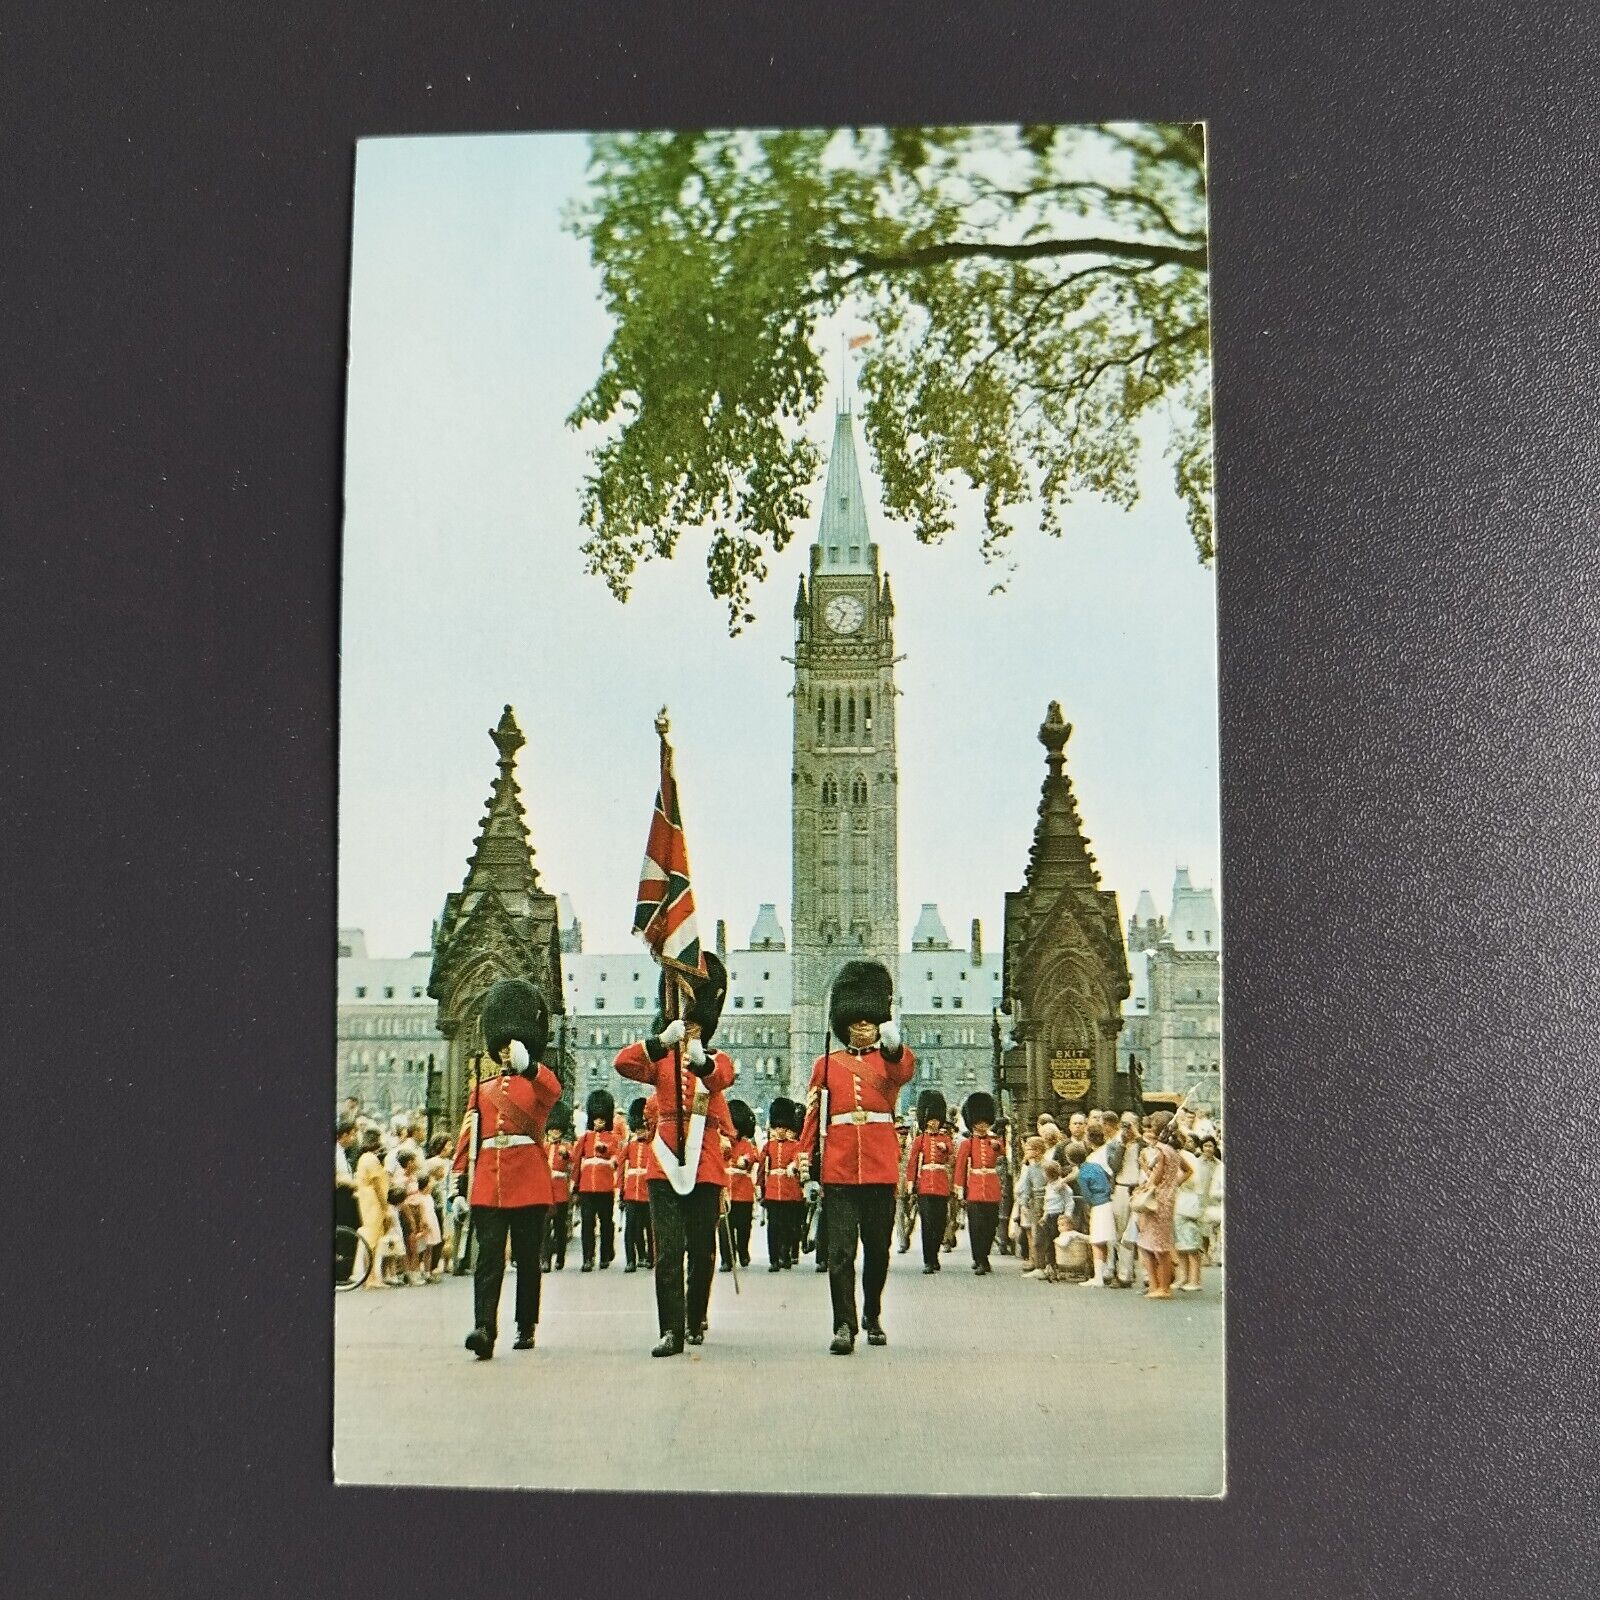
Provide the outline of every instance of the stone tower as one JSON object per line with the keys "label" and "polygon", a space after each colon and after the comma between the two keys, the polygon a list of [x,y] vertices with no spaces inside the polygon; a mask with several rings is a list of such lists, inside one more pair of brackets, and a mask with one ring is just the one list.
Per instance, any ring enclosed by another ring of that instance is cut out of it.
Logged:
{"label": "stone tower", "polygon": [[849,957],[876,957],[898,978],[898,811],[892,595],[870,535],[851,412],[838,413],[818,528],[810,553],[809,578],[800,580],[796,601],[793,705],[791,942],[793,981],[789,1056],[794,1091],[802,1090],[812,1062],[823,1049],[828,991],[838,966]]}
{"label": "stone tower", "polygon": [[490,736],[497,750],[497,771],[461,890],[448,895],[435,931],[428,994],[439,1003],[437,1026],[449,1044],[444,1086],[447,1124],[458,1125],[483,1047],[478,1015],[485,993],[500,978],[521,977],[537,983],[549,1000],[553,1029],[545,1060],[558,1071],[559,1015],[564,1011],[557,898],[541,889],[514,770],[517,754],[526,741],[509,704]]}

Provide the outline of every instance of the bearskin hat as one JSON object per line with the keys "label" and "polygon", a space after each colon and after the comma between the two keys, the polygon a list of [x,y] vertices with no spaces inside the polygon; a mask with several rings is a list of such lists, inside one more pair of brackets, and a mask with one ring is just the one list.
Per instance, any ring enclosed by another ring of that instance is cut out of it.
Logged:
{"label": "bearskin hat", "polygon": [[868,960],[849,960],[841,967],[834,979],[830,994],[829,1019],[832,1032],[842,1045],[849,1046],[849,1029],[853,1023],[867,1021],[877,1024],[887,1021],[892,1013],[893,981],[888,969],[880,962]]}
{"label": "bearskin hat", "polygon": [[611,1093],[603,1089],[595,1089],[588,1095],[585,1107],[588,1124],[591,1129],[602,1128],[610,1129],[615,1117],[615,1102]]}
{"label": "bearskin hat", "polygon": [[948,1109],[944,1095],[937,1089],[925,1089],[919,1095],[917,1105],[919,1127],[926,1127],[930,1121],[936,1119],[944,1124],[948,1119]]}
{"label": "bearskin hat", "polygon": [[572,1110],[565,1102],[559,1100],[550,1107],[546,1121],[547,1130],[555,1130],[564,1135],[570,1133],[572,1128]]}
{"label": "bearskin hat", "polygon": [[981,1122],[993,1126],[996,1118],[996,1107],[992,1095],[980,1091],[969,1095],[963,1104],[961,1114],[965,1125],[969,1131]]}
{"label": "bearskin hat", "polygon": [[627,1119],[630,1130],[637,1132],[643,1130],[646,1126],[646,1097],[638,1097],[630,1103],[627,1113]]}
{"label": "bearskin hat", "polygon": [[730,1118],[737,1134],[743,1139],[753,1139],[756,1132],[756,1120],[752,1108],[741,1099],[728,1099],[727,1104]]}
{"label": "bearskin hat", "polygon": [[481,1024],[486,1049],[491,1057],[497,1062],[501,1051],[511,1040],[520,1040],[528,1051],[531,1065],[539,1063],[548,1043],[550,1014],[548,1002],[539,988],[529,980],[512,978],[498,981],[489,990],[482,1005]]}
{"label": "bearskin hat", "polygon": [[798,1131],[803,1119],[795,1121],[795,1114],[798,1109],[794,1101],[780,1096],[773,1100],[768,1111],[767,1122],[769,1130],[781,1127]]}
{"label": "bearskin hat", "polygon": [[[688,1006],[681,1014],[684,1021],[699,1024],[702,1045],[709,1049],[720,1018],[728,987],[726,966],[715,952],[705,950],[702,954],[706,970],[706,975],[686,979],[693,989],[693,997]],[[653,1031],[658,1035],[666,1025],[667,969],[663,968],[658,985],[657,1014]]]}

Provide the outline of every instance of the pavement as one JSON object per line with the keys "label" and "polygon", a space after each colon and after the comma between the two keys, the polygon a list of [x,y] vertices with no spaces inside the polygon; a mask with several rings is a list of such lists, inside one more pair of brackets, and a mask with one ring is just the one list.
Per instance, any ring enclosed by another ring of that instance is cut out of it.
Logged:
{"label": "pavement", "polygon": [[758,1249],[736,1295],[731,1274],[715,1276],[707,1343],[670,1360],[648,1358],[657,1334],[651,1273],[580,1272],[572,1255],[564,1271],[546,1276],[536,1350],[511,1349],[512,1276],[507,1273],[495,1359],[479,1363],[461,1345],[471,1323],[471,1279],[335,1296],[334,1477],[342,1483],[602,1490],[988,1495],[1214,1496],[1224,1489],[1223,1272],[1210,1269],[1201,1293],[1148,1302],[1140,1294],[1022,1280],[1019,1261],[996,1255],[992,1276],[973,1276],[964,1239],[937,1275],[922,1276],[919,1247],[893,1256],[882,1316],[890,1344],[830,1357],[828,1283],[807,1258],[791,1271],[769,1274]]}

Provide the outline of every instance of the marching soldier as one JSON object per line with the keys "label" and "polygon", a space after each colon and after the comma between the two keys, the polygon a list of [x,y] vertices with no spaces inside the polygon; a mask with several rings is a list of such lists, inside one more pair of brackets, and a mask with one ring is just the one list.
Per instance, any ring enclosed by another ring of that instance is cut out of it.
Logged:
{"label": "marching soldier", "polygon": [[491,1359],[497,1336],[499,1299],[505,1271],[507,1239],[516,1265],[516,1349],[533,1349],[539,1313],[543,1234],[553,1194],[543,1141],[548,1113],[562,1092],[558,1077],[539,1060],[548,1039],[549,1006],[540,990],[524,979],[498,981],[486,995],[480,1016],[487,1052],[500,1066],[499,1077],[473,1085],[466,1119],[456,1148],[453,1171],[464,1176],[478,1246],[474,1287],[474,1326],[464,1342],[479,1360]]}
{"label": "marching soldier", "polygon": [[804,1119],[802,1107],[790,1099],[779,1097],[771,1105],[768,1118],[769,1136],[762,1150],[760,1165],[762,1193],[766,1213],[770,1273],[796,1266],[804,1224],[805,1203],[799,1175],[798,1157],[800,1148],[796,1134]]}
{"label": "marching soldier", "polygon": [[730,1271],[735,1252],[740,1266],[748,1268],[750,1261],[749,1246],[756,1192],[755,1177],[760,1158],[754,1139],[756,1124],[753,1109],[743,1100],[731,1099],[727,1102],[734,1132],[726,1153],[728,1188],[727,1223],[719,1238],[723,1271]]}
{"label": "marching soldier", "polygon": [[833,1334],[829,1353],[852,1354],[857,1333],[856,1262],[858,1243],[862,1254],[861,1322],[872,1346],[888,1343],[881,1321],[882,1292],[887,1279],[898,1171],[898,1150],[892,1125],[900,1088],[914,1075],[915,1059],[892,1017],[893,983],[888,969],[876,961],[847,961],[835,977],[830,996],[830,1026],[842,1049],[828,1048],[812,1069],[800,1142],[802,1174],[813,1187],[819,1176],[826,1204],[826,1242]]}
{"label": "marching soldier", "polygon": [[563,1270],[570,1233],[570,1178],[573,1150],[571,1139],[571,1112],[564,1102],[558,1101],[550,1110],[546,1131],[546,1153],[551,1175],[552,1203],[547,1223],[542,1254],[544,1270]]}
{"label": "marching soldier", "polygon": [[614,1258],[614,1209],[623,1140],[616,1135],[614,1098],[607,1090],[595,1089],[586,1100],[587,1130],[574,1147],[573,1166],[577,1179],[583,1261],[582,1272],[594,1270],[596,1255],[596,1231],[599,1235],[599,1268],[608,1270]]}
{"label": "marching soldier", "polygon": [[1003,1140],[991,1131],[996,1116],[993,1096],[978,1091],[968,1097],[962,1108],[962,1118],[969,1132],[958,1148],[955,1166],[955,1187],[965,1204],[974,1274],[983,1275],[992,1273],[989,1257],[999,1222],[1001,1194],[1001,1173],[1005,1157]]}
{"label": "marching soldier", "polygon": [[940,1090],[924,1090],[918,1099],[918,1119],[921,1131],[910,1143],[904,1188],[915,1195],[922,1236],[923,1271],[925,1275],[940,1271],[939,1250],[944,1237],[950,1200],[954,1141],[944,1127],[947,1114],[946,1102]]}
{"label": "marching soldier", "polygon": [[651,1266],[653,1258],[650,1234],[648,1176],[650,1134],[648,1130],[647,1101],[643,1096],[632,1101],[628,1109],[629,1140],[624,1149],[622,1199],[625,1222],[624,1226],[625,1272],[632,1273],[642,1266]]}
{"label": "marching soldier", "polygon": [[[655,1281],[660,1338],[650,1353],[661,1358],[682,1353],[685,1343],[703,1344],[716,1254],[715,1236],[726,1172],[720,1139],[734,1130],[723,1093],[737,1075],[731,1057],[709,1048],[726,997],[727,971],[716,954],[703,953],[707,974],[687,980],[663,970],[659,994],[661,1010],[653,1036],[626,1047],[615,1059],[614,1068],[624,1077],[653,1087],[659,1124],[650,1149],[648,1183],[655,1250]],[[683,1016],[669,1023],[665,1019],[668,982],[687,983],[692,994]]]}

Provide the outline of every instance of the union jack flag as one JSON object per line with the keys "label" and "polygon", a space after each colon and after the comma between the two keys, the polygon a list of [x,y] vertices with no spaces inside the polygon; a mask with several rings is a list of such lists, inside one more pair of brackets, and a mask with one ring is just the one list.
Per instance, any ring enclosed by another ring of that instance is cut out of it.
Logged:
{"label": "union jack flag", "polygon": [[632,931],[642,938],[656,959],[703,975],[704,971],[686,846],[664,710],[656,721],[660,739],[660,777],[637,894]]}

